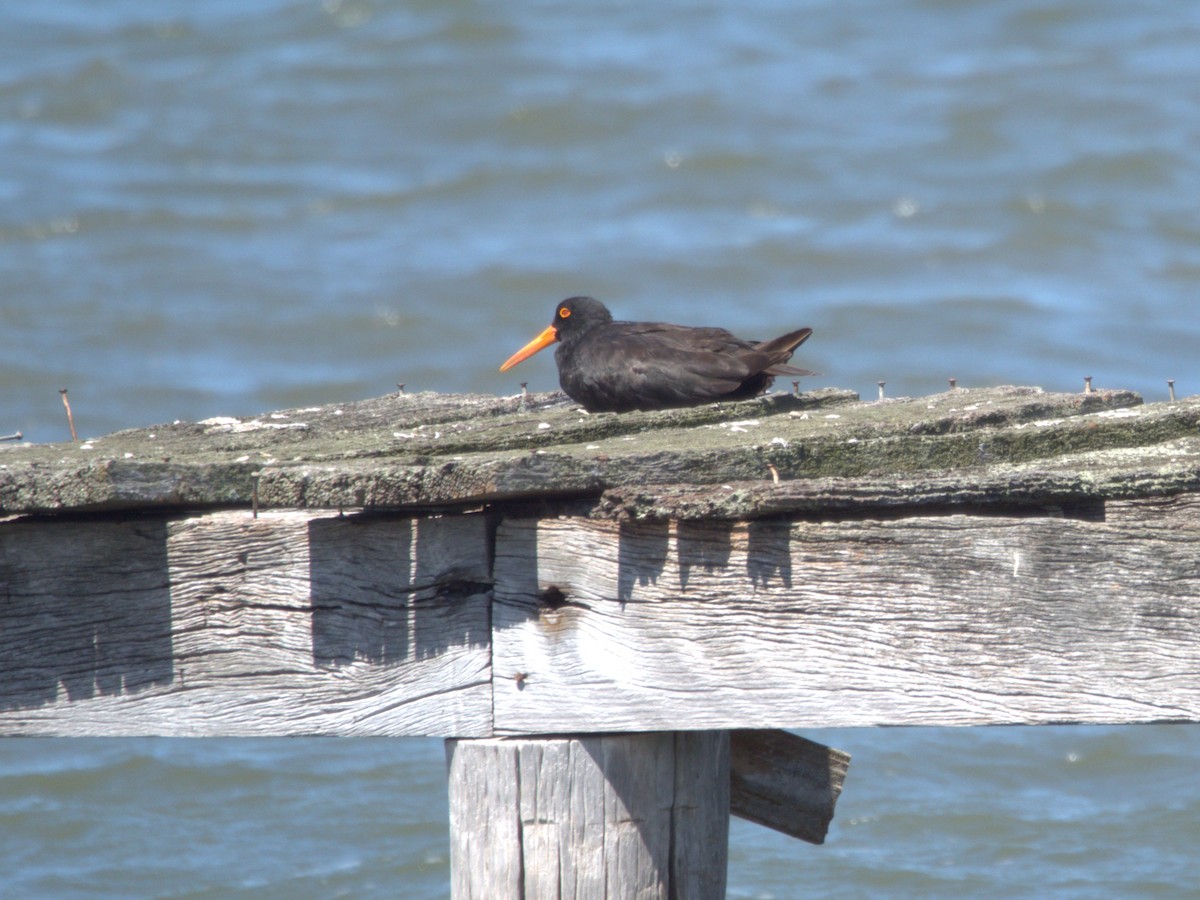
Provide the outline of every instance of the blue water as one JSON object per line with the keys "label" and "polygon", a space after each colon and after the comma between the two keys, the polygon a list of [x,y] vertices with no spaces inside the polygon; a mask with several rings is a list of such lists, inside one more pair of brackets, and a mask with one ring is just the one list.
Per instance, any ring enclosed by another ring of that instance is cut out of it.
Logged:
{"label": "blue water", "polygon": [[[404,381],[410,390],[517,392],[556,384],[548,353],[502,376],[495,366],[547,322],[556,299],[590,292],[623,317],[723,325],[750,338],[813,326],[798,363],[825,373],[815,384],[916,395],[959,385],[1017,383],[1077,391],[1084,379],[1165,400],[1169,377],[1183,396],[1199,392],[1200,5],[1160,3],[909,0],[858,3],[604,4],[264,0],[255,4],[60,0],[0,8],[0,432],[48,442],[69,437],[59,390],[67,387],[81,437],[133,426],[382,395]],[[418,740],[174,741],[0,741],[0,867],[10,896],[443,896],[446,890],[445,781],[440,742]],[[731,896],[1186,896],[1197,881],[1200,728],[1162,727],[848,731],[812,736],[855,753],[829,843],[814,849],[745,825],[733,831]]]}
{"label": "blue water", "polygon": [[[5,897],[442,897],[448,894],[447,810],[442,745],[435,739],[29,739],[0,741],[0,859],[5,861]],[[859,896],[966,897],[1194,897],[1200,797],[1195,776],[1200,730],[1192,726],[937,729],[841,729],[810,732],[810,736],[855,754],[827,843],[817,848],[736,819],[731,830],[729,897],[740,898]]]}

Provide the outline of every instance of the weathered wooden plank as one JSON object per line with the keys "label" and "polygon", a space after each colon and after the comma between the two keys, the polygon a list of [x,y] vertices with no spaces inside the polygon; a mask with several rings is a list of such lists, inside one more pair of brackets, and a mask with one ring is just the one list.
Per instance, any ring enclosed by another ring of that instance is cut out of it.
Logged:
{"label": "weathered wooden plank", "polygon": [[316,734],[488,734],[491,726],[488,529],[482,514],[435,518],[343,517],[300,512],[272,513],[255,518],[243,511],[170,518],[19,521],[0,524],[0,734],[155,735]]}
{"label": "weathered wooden plank", "polygon": [[998,463],[976,469],[947,473],[914,473],[779,480],[771,478],[716,484],[632,484],[606,489],[592,515],[620,520],[703,519],[749,519],[801,514],[820,519],[867,515],[884,516],[925,514],[955,510],[992,514],[999,512],[1086,515],[1089,508],[1101,516],[1106,502],[1177,496],[1182,492],[1200,492],[1200,437],[1185,437],[1145,446],[1073,453],[1014,465]]}
{"label": "weathered wooden plank", "polygon": [[167,525],[165,519],[131,519],[98,525],[88,521],[0,523],[0,716],[6,722],[26,711],[62,704],[80,704],[164,689],[175,679],[171,647],[171,617],[167,555]]}
{"label": "weathered wooden plank", "polygon": [[[882,522],[626,525],[550,521],[538,530],[506,524],[500,531],[496,708],[504,729],[539,731],[706,726],[865,724],[870,722],[1133,721],[1194,718],[1198,501],[1193,496],[1113,502],[1103,522],[953,517]],[[195,518],[8,522],[0,525],[0,732],[77,734],[490,733],[487,528],[482,516],[408,519],[223,513]],[[585,647],[574,646],[579,629],[596,630]],[[836,704],[837,693],[855,698],[852,714]],[[628,692],[629,678],[649,680],[649,689]],[[793,684],[797,660],[811,661]],[[962,545],[963,553],[947,558],[944,547]],[[594,693],[575,693],[580,680]]]}
{"label": "weathered wooden plank", "polygon": [[888,521],[613,524],[582,519],[506,520],[497,533],[494,616],[495,724],[498,733],[745,727],[806,727],[923,724],[1200,721],[1200,532],[1193,517],[1164,515],[1154,523],[949,515]]}
{"label": "weathered wooden plank", "polygon": [[452,896],[456,898],[575,898],[589,900],[611,897],[676,898],[719,898],[724,896],[728,832],[729,738],[725,731],[447,741],[450,797]]}
{"label": "weathered wooden plank", "polygon": [[257,489],[265,505],[317,508],[359,507],[375,497],[375,505],[422,505],[461,502],[523,489],[522,455],[550,445],[577,445],[663,429],[683,429],[754,414],[809,410],[846,403],[858,397],[852,392],[828,388],[798,396],[780,395],[737,403],[651,414],[586,416],[560,392],[504,398],[477,395],[407,394],[239,418],[220,417],[196,423],[181,422],[119,432],[73,444],[0,444],[0,514],[212,505],[250,504]]}
{"label": "weathered wooden plank", "polygon": [[425,507],[561,494],[598,494],[606,488],[687,481],[694,484],[943,471],[1005,462],[1015,464],[1073,453],[1142,446],[1194,435],[1200,418],[1200,399],[1142,406],[1140,396],[1125,390],[1066,395],[1010,387],[954,391],[923,398],[869,403],[851,402],[852,392],[830,389],[683,410],[591,416],[551,395],[510,398],[421,394],[274,413],[247,419],[224,418],[123,432],[76,444],[0,446],[0,514],[250,504],[256,493],[263,508]]}
{"label": "weathered wooden plank", "polygon": [[745,729],[730,732],[731,814],[815,844],[824,842],[846,774],[850,759],[848,754],[778,729]]}

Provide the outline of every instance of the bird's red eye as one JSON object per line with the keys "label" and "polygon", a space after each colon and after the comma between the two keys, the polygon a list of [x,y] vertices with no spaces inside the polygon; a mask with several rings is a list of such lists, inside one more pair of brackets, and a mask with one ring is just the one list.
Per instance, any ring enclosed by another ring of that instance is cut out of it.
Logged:
{"label": "bird's red eye", "polygon": [[559,309],[559,317],[564,319],[569,318],[571,314],[571,309],[564,307]]}

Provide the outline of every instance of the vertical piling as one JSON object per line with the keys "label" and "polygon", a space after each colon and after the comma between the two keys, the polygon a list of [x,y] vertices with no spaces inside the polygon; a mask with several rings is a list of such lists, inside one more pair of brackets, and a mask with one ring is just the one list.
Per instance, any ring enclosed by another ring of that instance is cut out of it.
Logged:
{"label": "vertical piling", "polygon": [[729,732],[709,731],[446,741],[449,774],[452,889],[453,900],[572,898],[628,897],[699,900],[724,897],[727,865],[729,807]]}

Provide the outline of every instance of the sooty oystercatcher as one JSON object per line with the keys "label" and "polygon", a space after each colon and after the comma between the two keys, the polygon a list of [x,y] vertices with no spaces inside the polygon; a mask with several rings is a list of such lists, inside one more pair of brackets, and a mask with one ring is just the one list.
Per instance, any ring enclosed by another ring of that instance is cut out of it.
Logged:
{"label": "sooty oystercatcher", "polygon": [[561,386],[566,394],[590,412],[648,410],[693,406],[712,402],[751,398],[765,390],[777,375],[809,376],[817,373],[787,365],[793,351],[811,335],[812,328],[802,328],[765,342],[745,342],[724,329],[666,324],[615,321],[606,306],[591,297],[572,297],[557,304],[552,323],[499,367],[502,373],[555,341],[560,344],[555,353]]}

